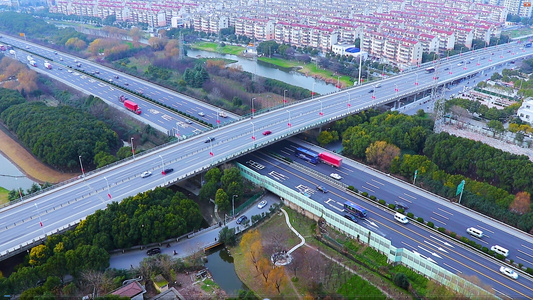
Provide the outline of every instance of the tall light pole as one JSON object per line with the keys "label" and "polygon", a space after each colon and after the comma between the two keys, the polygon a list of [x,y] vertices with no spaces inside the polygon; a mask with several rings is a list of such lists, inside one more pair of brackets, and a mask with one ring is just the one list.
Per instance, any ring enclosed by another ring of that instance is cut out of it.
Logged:
{"label": "tall light pole", "polygon": [[107,179],[104,175],[104,178],[106,182],[108,193],[108,198],[110,199],[113,197],[111,197],[109,184]]}
{"label": "tall light pole", "polygon": [[287,110],[288,114],[289,114],[288,123],[287,122],[288,127],[291,127],[292,126],[291,121],[291,114],[290,110]]}
{"label": "tall light pole", "polygon": [[340,83],[340,77],[342,76],[338,76],[337,85],[336,87],[339,89],[341,88]]}
{"label": "tall light pole", "polygon": [[220,127],[220,122],[219,118],[220,112],[215,112],[216,116],[216,122],[218,127]]}
{"label": "tall light pole", "polygon": [[44,237],[45,235],[44,228],[41,217],[40,211],[36,203],[34,203],[35,208],[36,206],[37,213],[39,217],[39,223]]}
{"label": "tall light pole", "polygon": [[349,97],[349,99],[347,105],[347,112],[349,115],[351,104],[351,96],[349,92],[347,92],[347,93]]}
{"label": "tall light pole", "polygon": [[233,218],[235,218],[235,213],[234,202],[234,198],[237,196],[238,198],[238,195],[234,195],[232,197],[232,202],[233,214]]}
{"label": "tall light pole", "polygon": [[135,159],[134,142],[133,144],[134,139],[135,138],[131,137],[131,147],[133,159]]}
{"label": "tall light pole", "polygon": [[253,119],[255,111],[254,106],[254,100],[256,99],[255,97],[251,99],[251,114],[252,114],[251,118]]}
{"label": "tall light pole", "polygon": [[315,84],[315,83],[313,80],[312,91],[311,90],[312,100],[315,94],[314,90]]}
{"label": "tall light pole", "polygon": [[321,100],[319,98],[318,100],[320,104],[320,108],[319,115],[322,116],[323,116],[323,104]]}
{"label": "tall light pole", "polygon": [[163,159],[161,155],[158,156],[161,158],[161,162],[162,172],[163,174],[164,168],[164,164]]}
{"label": "tall light pole", "polygon": [[253,126],[252,131],[252,138],[251,136],[253,145],[255,147],[255,124],[252,122],[250,122],[252,125]]}
{"label": "tall light pole", "polygon": [[399,85],[395,84],[395,92],[397,96],[398,90],[399,92],[398,86]]}
{"label": "tall light pole", "polygon": [[86,178],[85,177],[84,169],[82,164],[81,155],[79,155],[80,166],[81,168],[82,173],[82,177]]}
{"label": "tall light pole", "polygon": [[464,47],[461,47],[460,52],[460,56],[462,56],[462,51]]}
{"label": "tall light pole", "polygon": [[286,92],[289,90],[284,90],[283,97],[283,102],[285,106],[287,102],[286,97]]}
{"label": "tall light pole", "polygon": [[176,124],[176,136],[179,140],[180,135],[179,132],[179,126],[177,121]]}
{"label": "tall light pole", "polygon": [[361,70],[362,66],[362,55],[360,51],[359,54],[359,61],[358,78],[358,85],[361,85],[361,76],[362,68]]}

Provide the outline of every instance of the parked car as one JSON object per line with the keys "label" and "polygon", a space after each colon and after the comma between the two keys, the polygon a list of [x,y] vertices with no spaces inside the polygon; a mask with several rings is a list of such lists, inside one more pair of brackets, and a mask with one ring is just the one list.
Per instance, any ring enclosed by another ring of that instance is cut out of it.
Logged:
{"label": "parked car", "polygon": [[267,130],[263,132],[263,134],[264,136],[269,135],[272,133],[270,130]]}
{"label": "parked car", "polygon": [[243,215],[239,217],[236,222],[237,224],[241,224],[242,223],[246,220],[247,220],[247,217],[244,215]]}
{"label": "parked car", "polygon": [[174,169],[172,168],[166,168],[168,169],[164,169],[162,172],[162,175],[165,175],[169,173],[173,172]]}
{"label": "parked car", "polygon": [[141,176],[143,178],[144,178],[148,177],[152,175],[152,173],[148,171],[146,171],[142,173]]}
{"label": "parked car", "polygon": [[216,139],[213,137],[208,137],[205,142],[206,143],[208,143],[213,141]]}
{"label": "parked car", "polygon": [[202,112],[198,112],[198,115],[202,117],[203,117],[206,115]]}
{"label": "parked car", "polygon": [[150,249],[145,253],[148,253],[146,254],[150,256],[155,255],[161,253],[161,249],[159,248],[154,248]]}
{"label": "parked car", "polygon": [[260,202],[257,207],[260,209],[264,208],[268,203],[267,200],[264,200]]}
{"label": "parked car", "polygon": [[507,267],[501,266],[500,268],[500,272],[505,275],[514,279],[518,279],[518,277],[519,277],[517,273],[511,269]]}
{"label": "parked car", "polygon": [[341,178],[343,177],[338,174],[336,173],[331,173],[330,176],[331,177],[337,180],[343,179]]}

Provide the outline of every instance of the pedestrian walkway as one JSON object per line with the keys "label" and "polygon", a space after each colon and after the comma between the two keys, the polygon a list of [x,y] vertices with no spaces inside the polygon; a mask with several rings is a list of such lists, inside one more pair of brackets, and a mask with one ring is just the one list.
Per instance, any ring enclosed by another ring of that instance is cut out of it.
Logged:
{"label": "pedestrian walkway", "polygon": [[281,212],[285,215],[286,222],[288,226],[301,240],[301,242],[297,245],[295,246],[287,252],[287,255],[289,255],[294,251],[305,244],[306,243],[305,238],[294,229],[290,223],[289,217],[285,210],[281,208]]}

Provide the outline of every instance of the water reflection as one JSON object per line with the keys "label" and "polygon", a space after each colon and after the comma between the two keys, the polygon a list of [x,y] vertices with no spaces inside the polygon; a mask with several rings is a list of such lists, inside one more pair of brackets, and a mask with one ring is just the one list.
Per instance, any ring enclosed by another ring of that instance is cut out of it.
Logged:
{"label": "water reflection", "polygon": [[252,60],[240,57],[235,55],[223,54],[218,53],[192,49],[187,49],[187,56],[195,58],[199,57],[210,58],[223,58],[238,61],[235,63],[230,65],[238,66],[242,67],[242,70],[247,72],[254,73],[262,77],[274,79],[296,86],[312,90],[314,84],[314,91],[321,94],[325,94],[338,91],[338,89],[333,85],[324,83],[324,81],[315,79],[304,75],[295,71],[291,71],[281,68],[272,65],[261,61],[256,62]]}
{"label": "water reflection", "polygon": [[227,294],[227,295],[232,297],[236,296],[240,289],[247,290],[248,288],[242,282],[237,275],[233,264],[234,260],[233,258],[227,249],[223,247],[217,248],[207,256],[208,260],[206,266],[212,274],[214,280]]}
{"label": "water reflection", "polygon": [[24,190],[29,189],[34,182],[25,176],[25,174],[20,171],[14,164],[1,154],[0,155],[0,187],[10,190],[19,188],[23,188]]}

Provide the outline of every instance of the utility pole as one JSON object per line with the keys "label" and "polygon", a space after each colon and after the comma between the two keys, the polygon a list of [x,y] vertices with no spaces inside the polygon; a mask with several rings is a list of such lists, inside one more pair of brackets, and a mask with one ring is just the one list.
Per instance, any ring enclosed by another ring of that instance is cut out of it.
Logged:
{"label": "utility pole", "polygon": [[183,39],[183,35],[180,31],[180,34],[178,36],[178,44],[179,52],[178,56],[179,60],[183,60],[185,56],[184,52]]}

